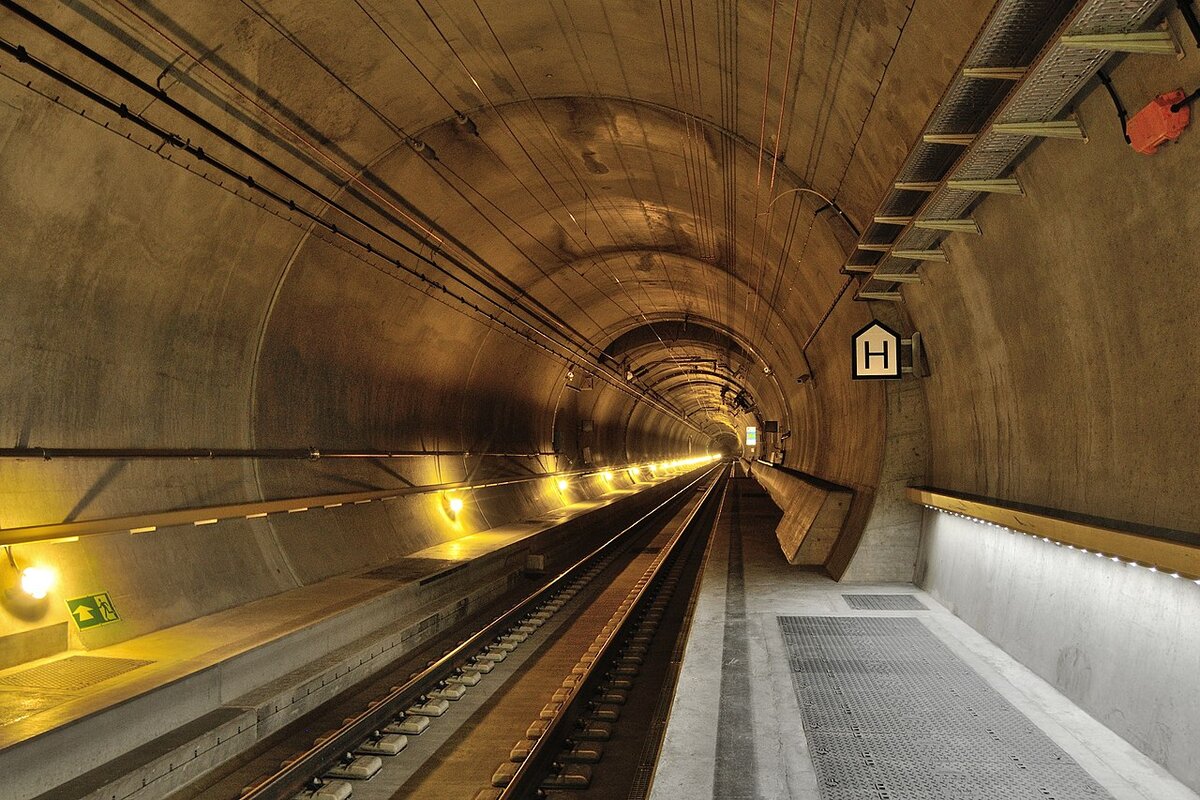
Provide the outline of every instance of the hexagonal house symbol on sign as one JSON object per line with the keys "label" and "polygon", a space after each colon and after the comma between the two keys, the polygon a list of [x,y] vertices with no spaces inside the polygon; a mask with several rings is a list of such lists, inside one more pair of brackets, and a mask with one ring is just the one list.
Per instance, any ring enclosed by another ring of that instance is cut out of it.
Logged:
{"label": "hexagonal house symbol on sign", "polygon": [[899,334],[886,325],[878,321],[873,321],[852,336],[852,378],[856,380],[900,379],[902,375],[901,360],[901,338]]}

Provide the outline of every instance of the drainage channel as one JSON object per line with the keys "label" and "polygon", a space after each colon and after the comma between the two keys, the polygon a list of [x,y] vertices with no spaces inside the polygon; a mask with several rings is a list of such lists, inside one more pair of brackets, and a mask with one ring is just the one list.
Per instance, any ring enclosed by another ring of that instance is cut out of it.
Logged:
{"label": "drainage channel", "polygon": [[[242,800],[343,800],[350,797],[461,796],[447,785],[417,789],[413,782],[420,784],[454,751],[470,752],[464,738],[484,729],[475,717],[495,706],[513,683],[527,682],[521,677],[561,641],[572,641],[577,619],[592,619],[598,612],[594,603],[614,597],[612,582],[628,572],[617,553],[630,547],[664,511],[686,501],[694,508],[697,488],[712,484],[720,467],[715,467],[688,482],[679,492],[601,545],[583,559],[404,682],[369,703],[367,708],[316,740],[309,748],[284,761],[278,770],[241,791]],[[633,564],[646,553],[633,553]]]}
{"label": "drainage channel", "polygon": [[[674,686],[668,658],[684,625],[690,591],[676,592],[680,585],[694,587],[699,560],[711,530],[727,472],[724,468],[704,489],[701,495],[654,542],[654,548],[625,569],[628,578],[609,586],[610,603],[594,605],[587,616],[594,623],[577,637],[577,661],[566,669],[560,669],[561,683],[541,688],[547,702],[491,776],[491,786],[477,790],[474,800],[507,800],[581,793],[589,797],[627,797],[657,752],[658,742],[652,742],[659,705],[649,696]],[[660,631],[670,611],[669,631]]]}

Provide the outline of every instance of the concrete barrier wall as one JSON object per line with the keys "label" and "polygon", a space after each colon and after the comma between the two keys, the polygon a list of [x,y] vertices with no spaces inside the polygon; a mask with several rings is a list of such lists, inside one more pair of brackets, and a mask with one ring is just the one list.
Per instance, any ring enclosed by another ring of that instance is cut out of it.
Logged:
{"label": "concrete barrier wall", "polygon": [[938,512],[926,511],[917,583],[961,618],[1196,791],[1200,789],[1200,762],[1196,758],[1200,725],[1200,587],[1194,582],[1108,560]]}
{"label": "concrete barrier wall", "polygon": [[768,492],[784,514],[776,533],[782,551],[791,564],[824,564],[845,523],[854,494],[851,490],[791,471],[757,462],[752,465],[752,475]]}

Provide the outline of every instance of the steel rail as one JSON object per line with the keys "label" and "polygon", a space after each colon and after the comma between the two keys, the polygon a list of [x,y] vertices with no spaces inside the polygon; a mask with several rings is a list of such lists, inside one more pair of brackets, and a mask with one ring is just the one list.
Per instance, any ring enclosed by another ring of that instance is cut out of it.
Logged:
{"label": "steel rail", "polygon": [[185,525],[202,526],[234,519],[258,519],[274,514],[288,514],[392,500],[413,495],[461,490],[477,490],[551,479],[598,475],[609,469],[615,472],[651,468],[652,464],[545,473],[481,482],[460,481],[377,490],[296,497],[169,510],[87,520],[45,524],[0,529],[0,547],[62,541],[74,541],[85,537],[126,533],[133,534],[151,533],[159,528]]}
{"label": "steel rail", "polygon": [[357,715],[347,720],[342,727],[285,764],[279,771],[259,782],[240,796],[239,800],[289,800],[326,772],[348,752],[352,752],[363,742],[382,729],[419,698],[433,690],[454,671],[466,665],[472,656],[523,617],[545,598],[553,594],[584,570],[587,565],[621,542],[690,491],[721,465],[717,464],[707,469],[665,500],[564,570],[542,587],[518,602],[436,661]]}
{"label": "steel rail", "polygon": [[722,472],[707,488],[703,496],[661,552],[653,574],[638,591],[619,624],[613,629],[576,685],[569,700],[563,704],[542,735],[534,741],[526,758],[517,769],[508,785],[502,789],[497,800],[513,800],[533,796],[570,734],[570,727],[590,701],[593,691],[605,676],[615,658],[618,647],[632,627],[638,615],[679,553],[679,546],[711,501],[718,486],[728,485],[720,478],[727,477],[729,465],[722,462],[712,469],[720,468]]}

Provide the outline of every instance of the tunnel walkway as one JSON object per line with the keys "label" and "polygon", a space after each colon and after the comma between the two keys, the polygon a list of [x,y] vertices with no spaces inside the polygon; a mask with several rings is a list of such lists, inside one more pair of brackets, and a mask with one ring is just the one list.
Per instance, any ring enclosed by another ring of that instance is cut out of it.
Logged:
{"label": "tunnel walkway", "polygon": [[[104,647],[71,651],[0,670],[0,772],[7,797],[81,797],[100,790],[122,796],[158,781],[167,792],[265,739],[392,660],[487,608],[513,586],[513,573],[524,565],[527,551],[554,554],[594,528],[603,531],[612,516],[627,513],[625,506],[650,503],[672,479],[655,477],[629,489],[614,489],[596,498],[567,504],[538,517],[454,538],[361,573],[336,577]],[[82,752],[83,758],[61,759],[59,753]]]}
{"label": "tunnel walkway", "polygon": [[1193,800],[1198,796],[912,584],[838,584],[814,572],[802,572],[785,564],[774,536],[779,511],[753,478],[732,479],[707,562],[651,798],[657,800],[692,798],[819,798],[823,800],[1036,798],[1114,800]]}

